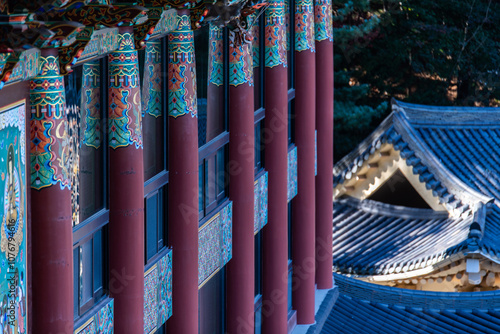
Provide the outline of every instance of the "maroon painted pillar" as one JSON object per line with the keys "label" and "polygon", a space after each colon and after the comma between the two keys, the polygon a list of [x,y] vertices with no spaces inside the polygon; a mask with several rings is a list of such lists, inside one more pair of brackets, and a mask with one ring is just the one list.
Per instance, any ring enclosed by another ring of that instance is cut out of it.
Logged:
{"label": "maroon painted pillar", "polygon": [[[229,172],[230,182],[230,196],[233,203],[233,254],[232,259],[227,266],[227,332],[238,334],[254,334],[254,285],[255,281],[254,250],[254,167],[255,163],[254,120],[254,100],[252,54],[251,44],[235,45],[230,42],[229,53],[230,92],[229,119],[230,140],[229,145],[229,158],[232,166]],[[229,39],[233,41],[244,40],[238,36]],[[229,31],[233,35],[242,34],[238,31]]]}
{"label": "maroon painted pillar", "polygon": [[109,230],[109,261],[110,265],[109,284],[110,295],[114,298],[114,330],[118,333],[140,333],[144,331],[143,319],[144,287],[144,189],[143,150],[141,120],[141,100],[137,51],[134,50],[134,38],[132,28],[124,27],[119,30],[119,49],[109,55],[109,117],[108,121],[109,151],[109,207],[110,211]]}
{"label": "maroon painted pillar", "polygon": [[263,229],[263,282],[262,333],[267,334],[287,334],[288,311],[287,307],[288,279],[288,258],[287,185],[288,107],[287,95],[288,91],[287,75],[286,42],[283,1],[272,1],[266,10],[265,25],[265,111],[266,115],[264,133],[266,168],[268,172],[268,223]]}
{"label": "maroon painted pillar", "polygon": [[42,49],[40,60],[40,72],[30,83],[31,118],[30,123],[31,155],[31,177],[32,259],[33,327],[37,333],[73,333],[73,262],[72,239],[72,215],[69,171],[67,167],[66,158],[69,154],[68,136],[68,127],[65,102],[64,81],[59,71],[59,61],[56,49]]}
{"label": "maroon painted pillar", "polygon": [[293,293],[292,298],[293,308],[297,310],[297,324],[311,324],[315,322],[315,148],[315,118],[316,114],[315,101],[315,54],[313,8],[312,0],[297,0],[295,4],[295,57],[296,61],[295,70],[296,77],[295,84],[296,89],[295,106],[295,141],[297,148],[297,162],[298,194],[293,200],[292,248],[293,270]]}
{"label": "maroon painted pillar", "polygon": [[333,211],[332,207],[333,195],[333,180],[332,176],[333,164],[333,125],[334,119],[333,114],[334,106],[333,50],[332,9],[331,0],[315,0],[315,36],[316,58],[316,113],[317,147],[316,206],[316,283],[318,289],[331,289],[333,284],[332,275],[332,231]]}
{"label": "maroon painted pillar", "polygon": [[194,45],[194,39],[189,16],[189,9],[178,10],[178,28],[169,34],[169,62],[168,67],[169,93],[168,97],[169,105],[169,129],[168,133],[169,147],[168,157],[169,165],[168,209],[169,227],[169,243],[173,248],[173,316],[167,321],[169,333],[198,333],[198,177],[198,142],[196,84]]}

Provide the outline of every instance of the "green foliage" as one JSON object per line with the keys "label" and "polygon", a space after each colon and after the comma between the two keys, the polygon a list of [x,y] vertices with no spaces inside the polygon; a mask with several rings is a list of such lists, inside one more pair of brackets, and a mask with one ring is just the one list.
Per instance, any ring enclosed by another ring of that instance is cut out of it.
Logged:
{"label": "green foliage", "polygon": [[335,156],[337,160],[353,149],[356,144],[373,130],[388,112],[387,104],[392,97],[411,102],[436,105],[497,105],[500,98],[500,86],[498,80],[500,61],[500,3],[490,0],[464,0],[460,1],[438,0],[404,0],[400,1],[376,0],[334,0],[335,84]]}

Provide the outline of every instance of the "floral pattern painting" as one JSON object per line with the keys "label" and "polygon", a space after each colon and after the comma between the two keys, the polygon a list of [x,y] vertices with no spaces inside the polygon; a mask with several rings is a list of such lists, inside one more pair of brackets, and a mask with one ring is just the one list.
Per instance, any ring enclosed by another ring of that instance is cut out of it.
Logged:
{"label": "floral pattern painting", "polygon": [[208,279],[225,265],[232,257],[232,202],[230,202],[210,218],[199,230],[199,242],[198,246],[199,250],[198,271],[198,284],[200,288]]}
{"label": "floral pattern painting", "polygon": [[254,188],[254,234],[258,233],[267,223],[268,219],[268,173],[266,172],[255,181]]}
{"label": "floral pattern painting", "polygon": [[168,250],[166,254],[150,267],[144,274],[144,333],[153,333],[167,321],[172,314],[172,250]]}
{"label": "floral pattern painting", "polygon": [[297,194],[298,190],[297,171],[297,147],[294,147],[293,149],[288,152],[288,201],[292,200]]}

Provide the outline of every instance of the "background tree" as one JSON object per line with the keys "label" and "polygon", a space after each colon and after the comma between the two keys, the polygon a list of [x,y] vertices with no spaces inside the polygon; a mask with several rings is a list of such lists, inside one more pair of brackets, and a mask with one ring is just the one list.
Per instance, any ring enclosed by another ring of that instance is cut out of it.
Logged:
{"label": "background tree", "polygon": [[500,60],[500,25],[500,4],[491,0],[470,0],[460,1],[438,0],[420,0],[386,1],[376,0],[342,1],[334,0],[335,80],[335,155],[336,161],[353,149],[357,143],[368,135],[390,111],[388,105],[391,97],[414,103],[437,105],[455,105],[498,106],[500,97],[500,87],[498,79]]}

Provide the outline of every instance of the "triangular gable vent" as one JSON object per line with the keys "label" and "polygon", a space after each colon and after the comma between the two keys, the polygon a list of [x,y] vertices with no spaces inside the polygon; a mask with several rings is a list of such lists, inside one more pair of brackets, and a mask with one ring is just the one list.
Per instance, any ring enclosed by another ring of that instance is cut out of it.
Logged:
{"label": "triangular gable vent", "polygon": [[433,195],[432,190],[427,189],[425,183],[420,181],[418,175],[413,174],[413,167],[407,165],[405,160],[401,157],[399,152],[394,149],[393,145],[387,143],[382,145],[374,154],[359,167],[355,173],[342,183],[337,185],[334,189],[334,198],[339,198],[343,196],[350,196],[361,200],[366,199],[370,199],[390,204],[421,208],[430,208],[436,211],[446,211],[445,206],[439,203],[439,198]]}
{"label": "triangular gable vent", "polygon": [[430,209],[431,207],[427,203],[413,187],[400,170],[399,169],[374,192],[368,197],[368,199],[389,204],[417,208]]}

